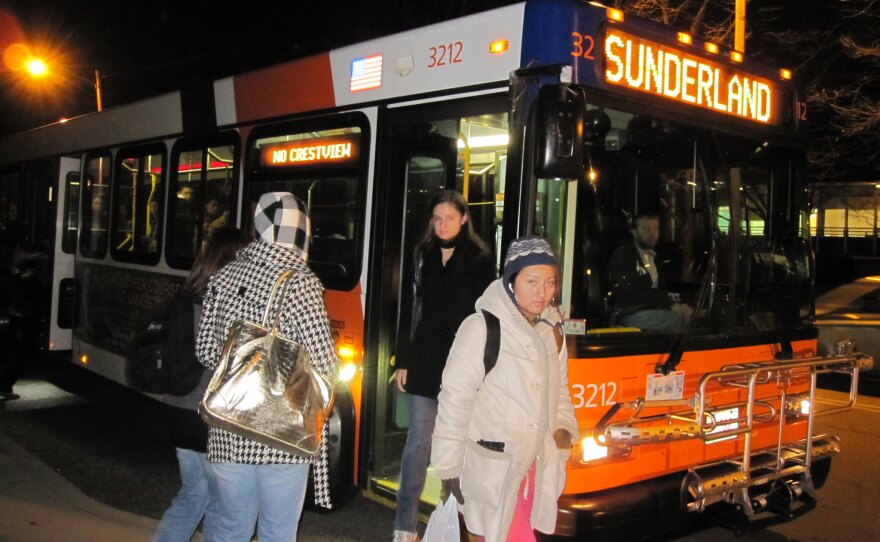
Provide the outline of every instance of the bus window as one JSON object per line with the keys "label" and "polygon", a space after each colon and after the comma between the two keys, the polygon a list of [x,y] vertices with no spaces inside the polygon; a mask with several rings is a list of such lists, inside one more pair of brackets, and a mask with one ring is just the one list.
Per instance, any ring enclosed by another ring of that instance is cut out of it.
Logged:
{"label": "bus window", "polygon": [[85,256],[96,258],[103,258],[107,249],[107,232],[109,220],[110,190],[110,153],[102,153],[88,156],[84,172],[84,179],[81,187],[82,197],[81,203],[82,231],[80,242],[81,253]]}
{"label": "bus window", "polygon": [[78,230],[79,212],[80,178],[80,173],[77,171],[71,171],[66,174],[65,180],[66,188],[64,206],[64,212],[62,238],[62,249],[65,253],[74,254]]}
{"label": "bus window", "polygon": [[246,181],[245,230],[253,232],[253,213],[260,196],[265,192],[284,191],[293,193],[305,203],[311,221],[311,241],[309,249],[309,264],[327,287],[346,290],[353,287],[359,275],[358,263],[360,227],[363,199],[364,155],[362,129],[358,126],[346,126],[341,128],[283,133],[255,139],[251,149],[254,162],[259,169],[258,176]]}
{"label": "bus window", "polygon": [[211,145],[194,145],[184,142],[174,153],[176,164],[174,170],[176,174],[172,182],[173,195],[170,199],[168,249],[167,258],[174,267],[189,267],[203,242],[216,228],[235,225],[234,207],[235,193],[234,189],[236,145],[232,143]]}
{"label": "bus window", "polygon": [[161,209],[164,198],[163,184],[164,158],[162,147],[153,147],[146,149],[123,149],[117,155],[114,188],[111,246],[113,258],[125,261],[138,261],[144,263],[157,263],[161,239]]}
{"label": "bus window", "polygon": [[[794,180],[791,176],[793,160],[759,142],[738,139],[663,120],[588,105],[587,116],[592,132],[586,133],[586,177],[573,182],[538,178],[533,231],[548,238],[560,255],[563,278],[562,306],[572,318],[586,320],[586,329],[598,331],[628,327],[622,319],[632,307],[621,307],[614,298],[608,265],[614,250],[635,242],[630,230],[632,219],[643,212],[655,215],[661,231],[655,249],[663,290],[675,299],[694,307],[702,293],[704,300],[692,327],[692,334],[713,334],[723,329],[764,330],[797,323],[799,311],[805,308],[809,259],[798,213],[791,214]],[[770,309],[784,305],[796,308],[783,311]],[[770,214],[771,201],[777,210]],[[751,267],[740,264],[751,260]],[[704,281],[708,272],[712,280]]]}
{"label": "bus window", "polygon": [[20,219],[20,233],[22,247],[32,251],[44,251],[49,249],[50,228],[54,226],[54,220],[50,219],[53,214],[54,204],[53,200],[55,181],[55,176],[57,172],[57,160],[47,159],[27,164],[23,169],[23,179],[19,211]]}

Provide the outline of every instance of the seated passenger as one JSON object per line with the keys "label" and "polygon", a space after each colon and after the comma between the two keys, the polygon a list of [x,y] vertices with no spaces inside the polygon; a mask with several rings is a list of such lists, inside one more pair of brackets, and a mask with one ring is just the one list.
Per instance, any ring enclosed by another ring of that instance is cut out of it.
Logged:
{"label": "seated passenger", "polygon": [[626,242],[615,250],[610,259],[608,267],[609,283],[611,290],[612,320],[622,325],[637,327],[646,331],[665,333],[682,333],[693,311],[689,305],[679,302],[677,294],[671,294],[662,288],[663,279],[655,260],[656,254],[654,250],[659,238],[659,217],[654,213],[640,213],[632,221],[629,228],[633,238],[633,242]]}

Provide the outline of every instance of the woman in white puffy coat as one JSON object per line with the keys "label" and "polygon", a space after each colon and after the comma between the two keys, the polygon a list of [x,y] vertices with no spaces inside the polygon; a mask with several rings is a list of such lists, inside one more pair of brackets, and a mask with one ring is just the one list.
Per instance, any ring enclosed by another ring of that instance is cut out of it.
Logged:
{"label": "woman in white puffy coat", "polygon": [[[477,313],[467,318],[459,328],[443,373],[438,412],[433,438],[431,462],[436,474],[462,505],[467,530],[491,542],[535,540],[533,530],[552,534],[556,523],[557,502],[565,483],[565,467],[578,432],[567,382],[567,353],[561,331],[559,311],[552,304],[558,289],[558,265],[550,246],[538,236],[516,239],[510,246],[502,278],[492,283],[476,304]],[[495,367],[486,375],[483,356],[488,328],[482,310],[495,314],[500,323],[500,348]]]}

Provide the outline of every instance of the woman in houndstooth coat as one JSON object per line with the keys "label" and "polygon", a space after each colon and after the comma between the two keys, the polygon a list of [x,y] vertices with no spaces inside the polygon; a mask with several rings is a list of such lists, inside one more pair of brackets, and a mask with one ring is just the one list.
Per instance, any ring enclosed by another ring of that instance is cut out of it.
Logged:
{"label": "woman in houndstooth coat", "polygon": [[[336,375],[338,360],[323,299],[323,286],[306,264],[309,227],[303,204],[289,192],[263,193],[256,209],[254,223],[258,238],[242,250],[236,259],[213,276],[206,289],[197,345],[198,360],[211,370],[215,369],[230,325],[239,318],[259,323],[273,286],[282,271],[294,269],[283,305],[279,327],[280,335],[304,345],[317,371],[330,375]],[[263,542],[296,540],[296,530],[305,497],[310,463],[314,466],[316,504],[329,508],[328,464],[327,441],[325,437],[316,456],[310,459],[298,457],[212,426],[209,433],[208,456],[214,467],[221,520],[215,531],[221,541],[249,541],[257,524],[259,541]]]}

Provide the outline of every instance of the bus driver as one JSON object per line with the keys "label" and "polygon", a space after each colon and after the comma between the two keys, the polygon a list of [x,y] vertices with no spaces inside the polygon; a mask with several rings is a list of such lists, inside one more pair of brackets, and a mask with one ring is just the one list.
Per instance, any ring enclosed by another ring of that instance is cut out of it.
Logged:
{"label": "bus driver", "polygon": [[654,249],[659,239],[659,218],[656,214],[644,212],[635,216],[630,224],[629,230],[633,237],[633,243],[626,242],[614,251],[609,262],[608,269],[612,306],[612,321],[623,325],[637,327],[645,331],[674,334],[682,333],[693,311],[689,305],[679,302],[677,294],[670,293],[662,288],[663,282],[660,271],[655,259],[656,253]]}

